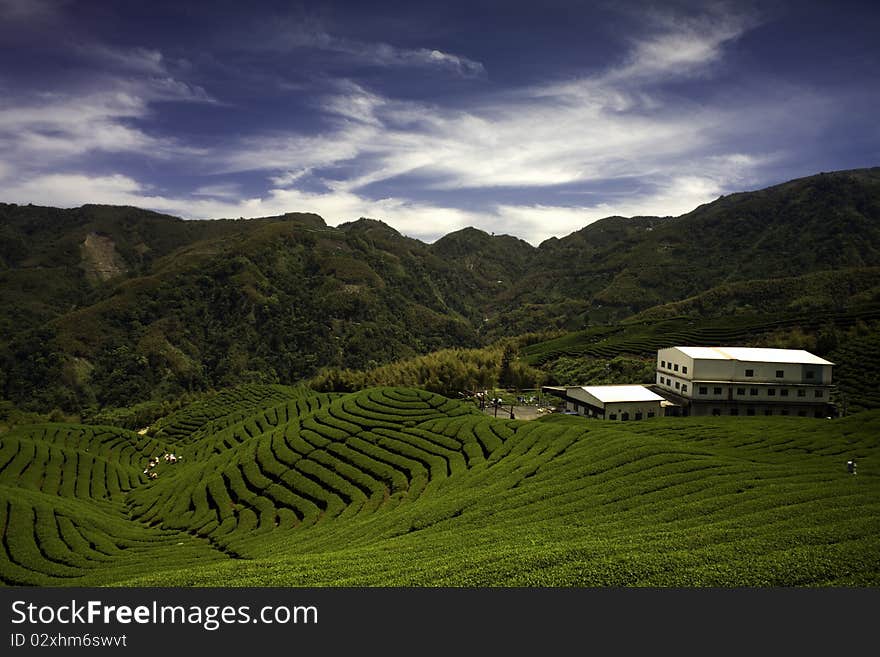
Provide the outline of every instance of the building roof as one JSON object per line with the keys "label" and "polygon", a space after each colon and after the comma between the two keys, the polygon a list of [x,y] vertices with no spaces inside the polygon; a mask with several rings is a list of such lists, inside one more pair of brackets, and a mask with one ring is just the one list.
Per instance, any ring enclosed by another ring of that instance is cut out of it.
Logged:
{"label": "building roof", "polygon": [[733,360],[749,362],[767,362],[824,365],[833,365],[833,363],[804,350],[794,349],[761,348],[745,347],[694,347],[680,346],[674,347],[689,357],[695,359],[712,359]]}
{"label": "building roof", "polygon": [[642,385],[603,385],[601,386],[581,386],[580,388],[588,393],[603,403],[624,402],[659,401],[665,399]]}

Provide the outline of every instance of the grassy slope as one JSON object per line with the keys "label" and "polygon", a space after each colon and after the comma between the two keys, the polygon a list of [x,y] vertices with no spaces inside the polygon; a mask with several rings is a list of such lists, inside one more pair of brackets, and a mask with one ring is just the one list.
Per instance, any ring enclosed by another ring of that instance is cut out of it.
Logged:
{"label": "grassy slope", "polygon": [[[22,428],[2,437],[0,467],[4,536],[0,575],[6,583],[154,585],[420,585],[686,586],[877,585],[880,581],[880,484],[877,440],[880,412],[869,412],[834,421],[793,418],[667,419],[616,425],[559,417],[528,423],[487,418],[468,407],[421,390],[383,388],[336,397],[277,387],[248,387],[238,397],[223,395],[176,415],[147,438],[120,430],[54,426]],[[150,483],[140,473],[145,457],[157,449],[175,449],[185,460],[174,466],[160,466],[160,478]],[[851,457],[859,458],[859,475],[848,476],[844,464]]]}

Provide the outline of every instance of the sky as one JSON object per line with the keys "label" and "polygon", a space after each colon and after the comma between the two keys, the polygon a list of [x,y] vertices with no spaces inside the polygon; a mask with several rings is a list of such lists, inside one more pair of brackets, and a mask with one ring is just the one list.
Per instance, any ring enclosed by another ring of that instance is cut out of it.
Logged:
{"label": "sky", "polygon": [[521,0],[357,2],[53,0],[0,0],[0,202],[70,207],[91,203],[133,205],[189,219],[272,216],[290,212],[316,212],[331,226],[365,217],[382,220],[406,235],[428,242],[467,225],[534,243],[567,235],[605,216],[677,216],[732,192],[754,190],[815,173],[880,165],[880,2],[786,0],[745,2]]}

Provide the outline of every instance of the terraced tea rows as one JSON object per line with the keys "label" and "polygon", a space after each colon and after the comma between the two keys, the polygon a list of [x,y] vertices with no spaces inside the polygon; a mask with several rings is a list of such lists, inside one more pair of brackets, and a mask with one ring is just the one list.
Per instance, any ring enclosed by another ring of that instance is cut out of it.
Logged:
{"label": "terraced tea rows", "polygon": [[850,336],[833,351],[832,358],[836,365],[834,375],[840,394],[837,401],[846,403],[849,413],[865,409],[880,408],[880,334],[872,332],[865,335]]}
{"label": "terraced tea rows", "polygon": [[142,465],[157,448],[156,441],[125,430],[107,427],[81,427],[65,425],[40,425],[3,435],[0,445],[0,523],[4,531],[0,555],[0,581],[9,584],[52,584],[77,583],[89,571],[127,576],[144,573],[144,562],[155,561],[174,549],[184,563],[212,557],[202,543],[172,532],[149,529],[130,520],[124,506],[125,494],[143,483]]}
{"label": "terraced tea rows", "polygon": [[757,316],[727,317],[722,320],[699,320],[688,318],[676,318],[645,323],[622,324],[613,331],[605,327],[597,327],[526,347],[521,354],[530,365],[538,366],[563,356],[574,357],[578,356],[609,359],[621,355],[652,356],[661,348],[678,345],[709,346],[723,344],[738,344],[775,330],[797,326],[809,331],[816,331],[827,324],[847,328],[859,321],[872,321],[880,319],[880,309],[871,307],[845,312],[826,311],[794,314],[782,317]]}
{"label": "terraced tea rows", "polygon": [[155,426],[150,428],[149,434],[177,442],[189,442],[214,433],[246,418],[259,411],[275,404],[309,395],[304,390],[282,386],[268,385],[242,385],[221,391],[209,398],[195,403],[160,420]]}
{"label": "terraced tea rows", "polygon": [[[414,499],[424,491],[430,480],[439,481],[464,465],[462,452],[469,439],[447,439],[415,426],[440,417],[446,419],[463,414],[475,420],[482,418],[468,407],[428,393],[411,390],[380,389],[331,401],[327,395],[315,395],[276,406],[202,440],[204,446],[195,446],[198,462],[172,468],[173,472],[153,486],[130,494],[131,514],[143,522],[184,530],[193,530],[228,550],[242,551],[241,543],[258,533],[280,529],[301,528],[338,518],[348,518],[393,505],[404,498]],[[470,447],[466,451],[477,452],[484,459],[484,448]]]}
{"label": "terraced tea rows", "polygon": [[[558,416],[531,422],[493,419],[462,403],[416,389],[380,388],[335,397],[282,388],[256,402],[203,404],[162,424],[152,437],[111,429],[50,425],[21,429],[0,439],[0,509],[4,530],[0,574],[6,584],[237,585],[518,585],[610,586],[877,585],[880,581],[880,478],[877,469],[880,411],[831,421],[796,418],[665,418],[617,425]],[[175,464],[159,463],[154,481],[143,475],[144,460],[170,449],[184,458]],[[849,457],[859,460],[859,474],[853,478],[844,467]]]}

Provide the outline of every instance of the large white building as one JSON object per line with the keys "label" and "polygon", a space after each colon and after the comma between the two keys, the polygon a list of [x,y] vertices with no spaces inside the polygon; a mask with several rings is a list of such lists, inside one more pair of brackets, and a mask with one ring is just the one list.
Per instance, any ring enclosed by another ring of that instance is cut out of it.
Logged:
{"label": "large white building", "polygon": [[823,417],[832,413],[831,399],[833,363],[803,350],[737,347],[681,347],[662,348],[657,352],[656,390],[680,406],[683,415],[785,415]]}
{"label": "large white building", "polygon": [[663,397],[641,385],[600,385],[593,386],[565,387],[563,396],[567,410],[584,416],[602,419],[622,421],[646,419],[662,415],[662,406],[666,403]]}

